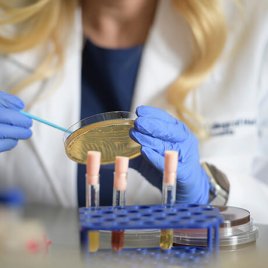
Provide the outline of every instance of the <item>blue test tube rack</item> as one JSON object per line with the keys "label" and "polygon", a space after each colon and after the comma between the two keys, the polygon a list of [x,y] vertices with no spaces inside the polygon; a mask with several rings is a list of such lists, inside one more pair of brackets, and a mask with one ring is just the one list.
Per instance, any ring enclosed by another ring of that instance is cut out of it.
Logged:
{"label": "blue test tube rack", "polygon": [[219,248],[219,229],[223,219],[218,208],[206,205],[190,204],[175,204],[173,205],[130,206],[118,207],[110,207],[110,206],[94,208],[80,208],[79,211],[81,234],[85,234],[89,231],[98,230],[110,230],[108,231],[121,230],[164,229],[207,229],[207,247],[209,251]]}

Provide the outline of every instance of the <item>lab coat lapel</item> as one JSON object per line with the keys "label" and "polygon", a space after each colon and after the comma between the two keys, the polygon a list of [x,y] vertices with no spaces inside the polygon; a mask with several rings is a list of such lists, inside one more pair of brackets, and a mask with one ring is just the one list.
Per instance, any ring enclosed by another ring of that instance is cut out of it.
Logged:
{"label": "lab coat lapel", "polygon": [[170,0],[160,0],[158,6],[154,22],[143,52],[143,56],[141,61],[132,104],[132,110],[135,110],[136,107],[140,105],[150,105],[164,108],[172,111],[172,108],[168,104],[165,97],[165,93],[167,88],[180,74],[187,65],[190,60],[191,55],[191,51],[190,47],[192,42],[190,31],[186,24],[178,12],[174,9]]}

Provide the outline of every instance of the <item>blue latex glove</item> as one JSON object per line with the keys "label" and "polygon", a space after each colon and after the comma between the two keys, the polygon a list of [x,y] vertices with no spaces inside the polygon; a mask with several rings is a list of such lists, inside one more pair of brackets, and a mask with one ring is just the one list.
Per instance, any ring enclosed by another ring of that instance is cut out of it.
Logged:
{"label": "blue latex glove", "polygon": [[24,108],[24,103],[17,97],[4,92],[0,91],[0,152],[9,151],[17,145],[19,139],[27,139],[31,137],[32,133],[30,129],[32,125],[32,120],[24,115],[22,115],[19,111]]}
{"label": "blue latex glove", "polygon": [[130,132],[130,136],[141,145],[141,150],[142,156],[138,158],[131,163],[131,167],[136,169],[152,184],[161,189],[164,166],[164,154],[166,150],[173,150],[178,151],[179,159],[177,174],[176,203],[194,203],[205,204],[208,202],[209,190],[209,179],[199,162],[198,143],[196,138],[187,127],[184,123],[173,117],[164,111],[156,108],[145,106],[139,106],[136,111],[138,118],[135,120],[134,127]]}

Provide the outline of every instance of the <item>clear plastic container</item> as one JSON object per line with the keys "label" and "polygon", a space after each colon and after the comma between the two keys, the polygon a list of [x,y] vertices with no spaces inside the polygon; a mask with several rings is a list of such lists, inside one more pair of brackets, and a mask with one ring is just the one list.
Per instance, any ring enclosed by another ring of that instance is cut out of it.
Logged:
{"label": "clear plastic container", "polygon": [[140,145],[134,141],[129,136],[129,131],[134,125],[134,121],[136,117],[134,113],[123,111],[114,111],[91,116],[84,119],[71,126],[64,135],[64,140],[65,150],[68,157],[78,163],[86,163],[87,156],[87,152],[91,150],[101,151],[101,164],[110,164],[114,162],[116,156],[125,156],[130,158],[134,158],[140,154]]}

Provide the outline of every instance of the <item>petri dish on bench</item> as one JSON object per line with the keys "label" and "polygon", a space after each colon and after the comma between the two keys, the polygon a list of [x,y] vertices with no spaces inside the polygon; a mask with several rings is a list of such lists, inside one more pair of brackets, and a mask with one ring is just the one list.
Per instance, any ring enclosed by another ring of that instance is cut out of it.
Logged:
{"label": "petri dish on bench", "polygon": [[[224,220],[220,227],[220,249],[236,249],[247,245],[255,242],[258,236],[258,228],[255,226],[248,210],[242,208],[229,206],[214,206],[219,209],[222,216],[223,216]],[[175,244],[191,246],[207,246],[207,229],[182,229],[180,230],[174,230],[174,242]]]}
{"label": "petri dish on bench", "polygon": [[140,145],[134,141],[129,136],[129,131],[134,125],[134,121],[136,117],[134,113],[123,111],[115,111],[93,115],[82,120],[71,126],[64,134],[64,144],[66,153],[69,158],[78,163],[86,164],[87,156],[87,152],[91,150],[101,151],[101,164],[113,164],[116,156],[125,156],[131,159],[140,155]]}

